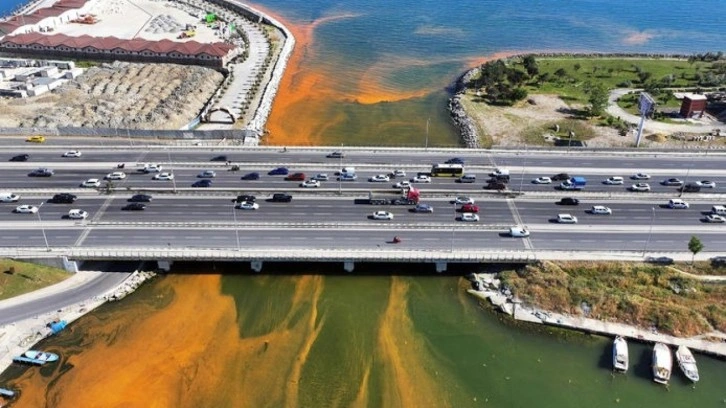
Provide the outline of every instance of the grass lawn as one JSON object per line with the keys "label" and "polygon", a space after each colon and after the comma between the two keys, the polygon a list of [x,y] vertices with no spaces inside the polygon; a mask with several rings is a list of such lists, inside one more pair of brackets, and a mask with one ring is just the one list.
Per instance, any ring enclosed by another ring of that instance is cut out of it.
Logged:
{"label": "grass lawn", "polygon": [[[0,300],[11,298],[26,293],[60,282],[71,276],[71,274],[60,269],[47,266],[7,259],[0,259]],[[14,273],[11,273],[12,268],[14,268]]]}
{"label": "grass lawn", "polygon": [[668,267],[639,263],[597,262],[543,262],[538,265],[531,265],[517,271],[508,271],[501,274],[502,281],[524,302],[548,310],[575,315],[584,315],[582,305],[587,305],[591,310],[589,317],[602,320],[612,320],[645,328],[655,327],[659,332],[682,336],[691,336],[708,332],[714,329],[726,331],[726,284],[704,283],[686,277]]}

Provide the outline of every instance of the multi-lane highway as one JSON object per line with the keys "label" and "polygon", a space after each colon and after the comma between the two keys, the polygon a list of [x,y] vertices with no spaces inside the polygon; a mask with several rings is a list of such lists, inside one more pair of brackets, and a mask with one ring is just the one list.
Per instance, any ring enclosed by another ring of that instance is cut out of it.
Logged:
{"label": "multi-lane highway", "polygon": [[[715,251],[726,243],[726,224],[707,224],[702,221],[713,205],[726,204],[726,171],[722,166],[724,156],[717,153],[646,154],[535,152],[434,151],[393,149],[345,149],[345,158],[325,158],[330,151],[319,149],[241,148],[233,146],[174,146],[104,145],[81,139],[62,145],[51,138],[47,144],[33,145],[0,139],[6,162],[0,162],[0,191],[20,193],[20,202],[0,204],[0,224],[3,228],[3,247],[33,247],[52,246],[113,247],[142,246],[200,248],[270,248],[329,249],[378,248],[396,234],[404,239],[400,249],[478,248],[532,250],[617,250],[684,251],[691,235],[699,235],[708,250]],[[391,186],[402,178],[385,183],[367,182],[369,177],[403,168],[410,177],[454,156],[465,160],[467,173],[477,174],[477,183],[461,184],[450,178],[433,178],[432,182],[418,184],[423,202],[432,205],[434,213],[413,213],[408,206],[373,206],[360,203],[369,192],[397,194]],[[676,187],[661,186],[658,182],[669,177],[686,181],[711,180],[717,187],[681,195],[691,206],[687,209],[667,209],[667,199],[680,196]],[[564,172],[589,179],[583,192],[560,192],[551,185],[532,184],[531,179]],[[270,176],[267,172],[280,165],[309,176],[326,172],[332,181],[322,182],[320,189],[299,187],[299,181],[285,181],[283,176]],[[488,173],[497,167],[510,169],[509,191],[524,193],[520,195],[496,194],[483,189]],[[479,223],[461,223],[453,198],[459,195],[473,196],[479,206]],[[111,191],[79,188],[80,183],[90,178],[100,178],[113,171],[125,171],[126,179],[114,182]],[[638,172],[651,173],[651,193],[630,193],[628,176]],[[130,196],[141,191],[155,196],[144,211],[121,211]],[[175,175],[175,181],[152,181],[152,175],[138,171],[144,163],[157,163]],[[234,209],[232,199],[242,193],[256,194],[260,209],[253,211]],[[53,192],[70,191],[80,196],[74,204],[45,203]],[[533,234],[527,239],[513,239],[502,234],[510,225],[525,225]],[[202,170],[216,170],[211,188],[190,188]],[[334,173],[344,166],[356,168],[357,181],[337,182]],[[12,213],[12,209],[20,204],[41,205],[39,215]],[[551,222],[560,212],[578,216],[579,224],[565,225]],[[38,167],[50,167],[56,174],[47,178],[27,177],[29,172]],[[291,203],[266,202],[274,192],[287,192],[294,196]],[[75,221],[63,218],[75,207],[89,212],[87,220]],[[368,219],[375,210],[389,210],[395,218],[387,222]],[[595,204],[612,208],[613,215],[593,215],[586,211]],[[581,198],[579,206],[562,206],[554,203],[565,196]],[[610,176],[626,177],[625,185],[607,186],[601,182]],[[84,153],[80,158],[60,157],[64,151],[79,149]],[[241,180],[242,174],[260,172],[260,180]],[[19,154],[31,155],[26,162],[6,161]],[[239,171],[229,171],[231,164],[241,167]],[[118,163],[126,164],[123,170],[116,169]]]}

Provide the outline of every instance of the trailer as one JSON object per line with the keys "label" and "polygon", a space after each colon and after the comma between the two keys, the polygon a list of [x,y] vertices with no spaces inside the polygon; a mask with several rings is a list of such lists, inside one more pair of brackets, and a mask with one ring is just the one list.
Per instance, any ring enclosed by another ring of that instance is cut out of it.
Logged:
{"label": "trailer", "polygon": [[370,191],[367,203],[371,205],[416,205],[420,199],[420,191],[412,187],[411,187],[401,189],[401,194],[397,196],[389,194],[375,194]]}

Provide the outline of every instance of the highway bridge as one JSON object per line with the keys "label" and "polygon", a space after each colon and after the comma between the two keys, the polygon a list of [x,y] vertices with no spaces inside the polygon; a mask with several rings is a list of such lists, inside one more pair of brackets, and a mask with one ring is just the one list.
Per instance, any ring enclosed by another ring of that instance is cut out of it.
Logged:
{"label": "highway bridge", "polygon": [[[691,236],[697,235],[706,246],[701,257],[717,256],[726,243],[726,225],[703,222],[713,205],[726,204],[726,152],[678,152],[550,150],[504,151],[449,149],[239,147],[225,142],[203,145],[193,142],[130,143],[125,140],[53,138],[42,144],[25,143],[24,138],[1,138],[0,191],[20,194],[20,202],[0,204],[1,256],[28,257],[62,256],[74,260],[98,259],[175,261],[180,260],[249,261],[257,271],[266,262],[319,261],[342,262],[351,271],[355,262],[431,262],[441,271],[451,262],[525,262],[537,259],[639,259],[663,256],[691,259],[686,245]],[[402,168],[409,177],[430,171],[432,165],[454,157],[464,160],[467,173],[477,174],[477,183],[463,184],[450,177],[433,177],[431,183],[415,184],[421,193],[421,202],[433,206],[433,213],[414,213],[411,206],[374,206],[362,203],[369,193],[394,195],[401,192],[392,185],[403,178],[384,183],[368,182],[369,177]],[[589,184],[580,192],[556,191],[555,184],[532,184],[533,178],[561,173],[586,177]],[[317,188],[300,188],[300,182],[266,174],[274,168],[285,166],[291,173],[328,174],[330,179]],[[462,222],[453,200],[460,195],[473,198],[479,207],[479,222]],[[505,191],[484,190],[487,174],[497,168],[508,168],[511,176]],[[667,178],[678,178],[686,183],[707,180],[716,184],[697,193],[680,193],[677,187],[660,185]],[[81,182],[116,171],[124,171],[128,177],[97,188],[79,188]],[[630,176],[638,172],[650,174],[651,192],[629,192]],[[157,181],[141,170],[146,163],[158,164],[175,175],[174,181]],[[122,211],[130,196],[140,193],[154,196],[143,211]],[[259,209],[250,211],[233,208],[238,194],[256,195]],[[203,170],[217,171],[210,188],[191,187]],[[73,205],[46,202],[55,193],[72,193],[79,197]],[[334,174],[343,167],[356,167],[357,181],[337,181]],[[524,225],[532,234],[526,238],[512,238],[505,233],[514,225]],[[576,225],[553,223],[558,213],[569,213],[580,219]],[[53,177],[28,177],[29,172],[41,166],[55,170]],[[679,197],[690,204],[688,209],[667,208],[668,199]],[[17,214],[12,209],[24,204],[40,207],[37,214]],[[610,207],[613,215],[595,215],[587,212],[594,204]],[[267,201],[272,194],[284,192],[294,196],[290,203]],[[90,214],[83,220],[66,219],[69,209],[82,209]],[[380,209],[393,213],[393,220],[372,220],[369,216]],[[625,177],[625,185],[605,185],[602,180],[612,176]],[[578,206],[556,205],[563,196],[579,198]],[[61,157],[68,150],[81,150],[81,158]],[[258,171],[260,180],[241,180],[242,175]],[[325,157],[334,150],[344,152],[342,159]],[[14,156],[29,154],[28,161],[10,161]],[[402,243],[391,244],[392,236],[400,236]]]}

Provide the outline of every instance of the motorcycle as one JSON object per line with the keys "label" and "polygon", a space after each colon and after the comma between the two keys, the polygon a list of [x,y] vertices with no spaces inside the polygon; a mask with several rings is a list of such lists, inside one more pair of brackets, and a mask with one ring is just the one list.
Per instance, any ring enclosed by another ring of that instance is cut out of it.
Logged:
{"label": "motorcycle", "polygon": [[119,163],[117,166],[118,169],[121,169],[125,168],[125,163]]}
{"label": "motorcycle", "polygon": [[401,243],[401,238],[397,236],[394,236],[391,242],[395,244]]}

